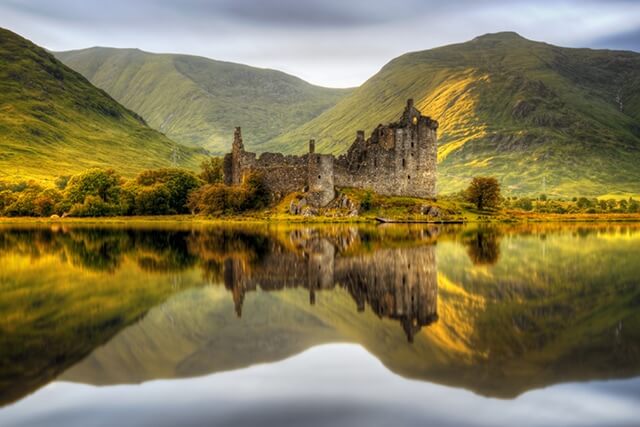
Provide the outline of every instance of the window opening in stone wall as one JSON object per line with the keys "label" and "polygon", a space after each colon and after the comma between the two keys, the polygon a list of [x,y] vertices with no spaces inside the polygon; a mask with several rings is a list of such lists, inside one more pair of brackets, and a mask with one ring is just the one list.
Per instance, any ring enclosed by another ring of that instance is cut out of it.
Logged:
{"label": "window opening in stone wall", "polygon": [[402,162],[402,167],[404,168],[406,165],[405,159],[403,157]]}

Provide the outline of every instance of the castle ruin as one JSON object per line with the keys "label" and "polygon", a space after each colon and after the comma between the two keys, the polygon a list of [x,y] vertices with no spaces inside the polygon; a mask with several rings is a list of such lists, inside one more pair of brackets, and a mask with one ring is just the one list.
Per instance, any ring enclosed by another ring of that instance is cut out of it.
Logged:
{"label": "castle ruin", "polygon": [[301,156],[285,155],[278,153],[264,153],[259,156],[254,153],[245,151],[240,128],[236,128],[231,153],[225,154],[224,163],[225,184],[230,185],[239,185],[250,172],[258,172],[262,174],[266,186],[276,200],[294,191],[304,191],[309,204],[316,207],[324,207],[335,198],[335,187],[354,187],[373,191],[379,194],[417,197],[422,198],[435,198],[436,192],[437,133],[438,122],[421,114],[410,98],[402,115],[397,122],[377,126],[369,138],[365,139],[364,131],[358,131],[354,142],[345,154],[335,157],[330,154],[315,153],[315,140],[309,140],[309,152]]}

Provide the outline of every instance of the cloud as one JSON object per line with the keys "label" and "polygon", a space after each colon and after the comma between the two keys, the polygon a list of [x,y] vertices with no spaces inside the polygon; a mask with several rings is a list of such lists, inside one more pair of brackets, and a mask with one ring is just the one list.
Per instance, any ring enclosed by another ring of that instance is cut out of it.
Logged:
{"label": "cloud", "polygon": [[594,41],[594,47],[609,48],[624,50],[630,50],[640,52],[640,28],[634,30],[621,33],[614,34]]}
{"label": "cloud", "polygon": [[174,52],[197,55],[286,71],[317,84],[342,87],[359,85],[394,57],[409,51],[423,50],[446,44],[466,41],[484,33],[511,30],[529,38],[563,46],[638,49],[638,29],[637,18],[640,14],[640,2],[629,0],[512,0],[458,1],[414,0],[122,0],[0,0],[0,24],[51,50],[68,50],[93,46],[134,47],[153,52]]}

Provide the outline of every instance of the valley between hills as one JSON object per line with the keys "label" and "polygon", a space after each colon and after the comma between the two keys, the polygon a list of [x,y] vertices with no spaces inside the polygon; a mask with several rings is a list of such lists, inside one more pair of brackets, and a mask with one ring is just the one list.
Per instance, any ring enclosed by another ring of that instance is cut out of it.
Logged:
{"label": "valley between hills", "polygon": [[[340,155],[353,143],[357,130],[364,130],[367,137],[377,124],[394,121],[408,98],[413,98],[418,109],[438,122],[437,193],[442,200],[435,205],[457,219],[467,220],[483,216],[455,202],[455,197],[477,176],[495,176],[510,207],[518,208],[517,197],[553,199],[559,203],[541,212],[635,213],[627,207],[640,192],[640,57],[636,52],[565,48],[526,39],[511,31],[484,35],[467,42],[403,55],[392,60],[357,89],[324,89],[282,72],[185,55],[148,53],[135,49],[96,48],[52,53],[7,30],[0,30],[0,179],[3,189],[35,188],[34,193],[92,168],[114,169],[116,178],[129,180],[150,169],[179,168],[196,173],[203,160],[230,152],[234,126],[242,126],[246,148],[258,152],[306,153],[310,137],[315,139],[318,152]],[[412,215],[404,207],[408,203],[418,209],[419,201],[383,200],[381,214]],[[367,196],[347,189],[338,194],[351,194],[357,203]],[[573,209],[579,196],[589,204]],[[274,207],[277,218],[289,206]],[[17,203],[15,193],[3,204]],[[109,212],[133,212],[116,209]]]}

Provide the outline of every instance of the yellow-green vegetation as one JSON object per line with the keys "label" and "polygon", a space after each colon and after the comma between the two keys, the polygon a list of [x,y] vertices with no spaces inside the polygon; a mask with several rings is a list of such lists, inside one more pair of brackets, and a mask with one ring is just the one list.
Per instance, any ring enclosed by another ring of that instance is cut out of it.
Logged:
{"label": "yellow-green vegetation", "polygon": [[185,55],[148,53],[135,49],[96,48],[54,53],[62,62],[82,74],[98,87],[104,90],[119,102],[140,114],[152,127],[165,133],[176,142],[203,147],[216,155],[229,151],[235,126],[242,126],[246,144],[249,149],[259,149],[262,143],[310,120],[332,106],[351,91],[347,89],[330,89],[312,85],[296,77],[278,71]]}
{"label": "yellow-green vegetation", "polygon": [[[638,375],[640,368],[637,357],[640,320],[636,309],[640,291],[635,284],[639,271],[640,236],[637,225],[537,225],[488,227],[428,227],[408,226],[363,227],[245,227],[171,231],[156,229],[0,229],[1,259],[9,268],[0,272],[2,343],[38,342],[30,351],[52,346],[43,352],[22,351],[19,345],[1,347],[12,349],[8,356],[26,358],[2,366],[3,390],[27,391],[14,386],[30,378],[34,387],[45,383],[75,360],[80,362],[64,374],[63,379],[94,384],[115,384],[201,375],[278,360],[324,342],[353,342],[362,345],[395,373],[411,378],[466,388],[485,395],[510,398],[533,388],[569,381],[620,378]],[[282,288],[244,289],[242,317],[236,317],[234,303],[240,278],[222,274],[225,260],[239,260],[246,276],[273,280],[260,272],[275,270],[263,261],[299,252],[301,264],[305,262],[300,244],[306,238],[342,242],[339,257],[365,257],[380,249],[399,254],[405,249],[437,251],[438,321],[423,328],[409,345],[397,318],[379,317],[369,305],[359,313],[352,295],[338,284],[316,292],[315,304],[310,306],[308,283],[283,282]],[[204,275],[212,287],[176,291],[199,284]],[[424,240],[424,232],[440,230],[431,240]],[[150,311],[144,307],[161,303],[168,295],[173,297]],[[78,361],[92,348],[96,349],[83,362]],[[139,323],[131,324],[129,320],[140,315]]]}
{"label": "yellow-green vegetation", "polygon": [[463,190],[473,176],[496,176],[506,195],[536,195],[544,192],[553,197],[580,195],[592,197],[607,194],[632,195],[640,193],[640,101],[640,53],[562,48],[525,39],[514,33],[498,33],[479,37],[469,42],[403,55],[391,61],[378,73],[332,108],[299,128],[275,138],[262,148],[303,154],[309,136],[314,136],[320,152],[343,153],[354,140],[357,130],[371,131],[377,124],[396,120],[408,98],[414,98],[416,107],[439,122],[438,189],[444,194]]}
{"label": "yellow-green vegetation", "polygon": [[[264,209],[270,203],[270,195],[260,174],[255,172],[248,175],[242,184],[231,186],[220,183],[208,184],[192,192],[189,197],[188,205],[192,212],[208,215],[230,215],[237,214],[248,211],[253,211]],[[202,174],[208,176],[206,167]]]}
{"label": "yellow-green vegetation", "polygon": [[74,174],[92,167],[115,167],[126,176],[132,176],[145,169],[169,166],[174,163],[195,169],[204,156],[197,150],[179,145],[147,126],[142,118],[120,105],[105,93],[91,85],[84,77],[64,65],[43,49],[7,30],[0,28],[0,179],[36,179],[51,182],[58,176]]}
{"label": "yellow-green vegetation", "polygon": [[135,179],[127,181],[119,176],[114,170],[92,169],[71,177],[62,177],[56,181],[56,188],[46,187],[34,181],[13,183],[0,181],[0,216],[21,217],[27,216],[40,217],[54,216],[93,217],[124,215],[172,215],[189,213],[187,202],[190,194],[201,187],[203,183],[195,174],[187,170],[172,168],[142,171]]}
{"label": "yellow-green vegetation", "polygon": [[[138,321],[151,308],[161,303],[169,296],[179,291],[202,283],[200,271],[191,269],[196,259],[185,252],[185,232],[164,232],[160,237],[153,230],[137,231],[134,235],[124,230],[67,229],[60,227],[49,228],[0,230],[0,344],[0,405],[10,402],[32,391],[52,379],[87,355],[95,348],[104,344],[125,327]],[[181,275],[173,281],[167,280],[166,273],[181,270]]]}
{"label": "yellow-green vegetation", "polygon": [[[56,222],[62,217],[118,217],[116,221],[131,221],[134,216],[144,216],[136,222],[145,221],[154,216],[171,216],[163,221],[290,222],[429,222],[440,223],[534,221],[640,221],[640,203],[637,199],[555,198],[541,195],[537,198],[510,196],[502,199],[496,180],[490,177],[475,178],[466,191],[437,199],[426,199],[398,196],[383,196],[368,190],[352,188],[339,188],[333,201],[323,208],[313,208],[293,214],[291,208],[304,198],[304,193],[294,192],[274,201],[274,195],[270,194],[260,173],[250,174],[241,185],[226,185],[222,183],[221,161],[218,157],[202,163],[199,176],[185,169],[167,168],[143,171],[133,179],[124,179],[113,169],[92,169],[71,177],[66,176],[58,177],[54,186],[34,181],[6,182],[0,181],[0,217],[49,217]],[[478,202],[478,197],[482,198],[482,206]],[[188,217],[179,217],[185,214],[193,214]]]}

